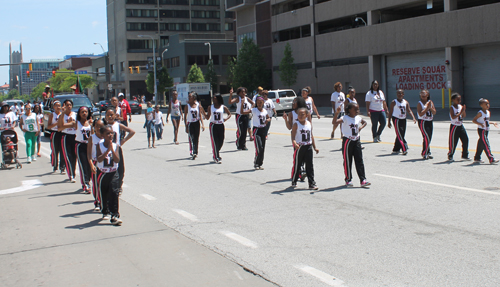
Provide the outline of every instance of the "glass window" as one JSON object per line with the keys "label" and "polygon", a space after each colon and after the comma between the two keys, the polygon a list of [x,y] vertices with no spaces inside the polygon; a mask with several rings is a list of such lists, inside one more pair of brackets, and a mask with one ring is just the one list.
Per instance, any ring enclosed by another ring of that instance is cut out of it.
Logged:
{"label": "glass window", "polygon": [[225,31],[233,31],[233,23],[225,23]]}
{"label": "glass window", "polygon": [[114,66],[112,63],[110,66],[110,73],[114,73]]}

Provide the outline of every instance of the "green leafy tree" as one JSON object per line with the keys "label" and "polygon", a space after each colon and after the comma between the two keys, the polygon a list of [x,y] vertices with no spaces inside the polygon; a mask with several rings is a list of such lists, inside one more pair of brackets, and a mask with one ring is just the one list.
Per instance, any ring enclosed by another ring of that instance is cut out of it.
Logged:
{"label": "green leafy tree", "polygon": [[45,82],[40,82],[37,86],[32,89],[31,95],[35,97],[36,98],[42,98],[42,94],[45,90],[45,86],[48,84]]}
{"label": "green leafy tree", "polygon": [[236,66],[236,58],[232,56],[228,63],[228,66],[226,71],[227,77],[227,83],[228,87],[233,87],[235,70]]}
{"label": "green leafy tree", "polygon": [[72,70],[63,69],[57,71],[54,77],[49,79],[49,83],[51,87],[54,91],[54,93],[65,93],[72,92],[71,86],[75,85],[78,77],[79,76],[81,82],[84,89],[89,89],[94,87],[97,85],[91,76],[87,75],[75,75]]}
{"label": "green leafy tree", "polygon": [[292,55],[291,45],[288,42],[285,47],[284,54],[284,56],[281,61],[279,67],[279,73],[281,82],[287,87],[289,88],[297,82],[297,69],[295,65],[294,64],[294,59]]}
{"label": "green leafy tree", "polygon": [[238,52],[238,56],[234,72],[233,84],[237,87],[241,86],[246,88],[250,91],[256,90],[258,86],[266,86],[269,82],[268,74],[264,60],[258,46],[250,39],[245,37],[243,40],[241,47]]}
{"label": "green leafy tree", "polygon": [[[158,86],[157,87],[157,91],[158,95],[162,95],[168,87],[169,88],[173,86],[173,80],[170,76],[166,67],[162,67],[158,73],[157,71],[157,78],[159,82]],[[146,82],[147,89],[149,93],[153,94],[154,92],[154,73],[150,72],[147,77]]]}
{"label": "green leafy tree", "polygon": [[187,83],[204,83],[205,81],[205,79],[201,70],[197,65],[198,64],[193,64],[187,76]]}
{"label": "green leafy tree", "polygon": [[20,96],[19,91],[16,89],[11,89],[8,93],[8,99],[14,99],[16,97]]}
{"label": "green leafy tree", "polygon": [[212,88],[214,92],[217,92],[217,88],[218,78],[216,73],[215,68],[213,64],[213,60],[210,60],[207,67],[207,71],[204,77],[206,81],[210,83]]}

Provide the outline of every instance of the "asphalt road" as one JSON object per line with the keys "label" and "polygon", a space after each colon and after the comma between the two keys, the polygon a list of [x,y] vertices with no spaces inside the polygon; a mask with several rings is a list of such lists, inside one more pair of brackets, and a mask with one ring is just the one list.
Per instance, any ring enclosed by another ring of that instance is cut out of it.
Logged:
{"label": "asphalt road", "polygon": [[[344,188],[340,139],[330,140],[331,118],[313,119],[314,133],[320,153],[314,157],[316,181],[320,190],[309,191],[306,183],[300,183],[297,189],[290,188],[292,149],[289,132],[281,119],[273,120],[266,148],[263,170],[253,170],[253,143],[248,142],[249,151],[236,151],[234,116],[226,123],[226,140],[222,151],[223,165],[213,164],[208,129],[201,134],[199,158],[190,160],[186,134],[182,126],[179,133],[180,145],[172,144],[172,126],[168,124],[164,133],[164,140],[157,142],[157,149],[147,149],[146,131],[142,128],[144,115],[134,115],[131,127],[137,131],[136,136],[124,146],[126,168],[125,187],[122,199],[171,228],[272,282],[283,286],[500,286],[500,230],[500,190],[498,166],[461,161],[449,162],[446,158],[449,122],[435,122],[431,148],[434,160],[423,160],[420,155],[422,138],[416,125],[409,123],[407,134],[410,150],[407,156],[390,154],[395,137],[393,129],[385,129],[381,143],[364,142],[363,155],[368,179],[373,186],[361,189],[354,171],[354,188]],[[473,158],[478,136],[474,125],[468,121],[466,125],[470,140],[470,153]],[[500,132],[493,128],[489,138],[495,155],[500,157]],[[371,139],[370,124],[361,133],[363,139]],[[132,214],[122,213],[125,227]],[[460,150],[454,156],[460,159]]]}

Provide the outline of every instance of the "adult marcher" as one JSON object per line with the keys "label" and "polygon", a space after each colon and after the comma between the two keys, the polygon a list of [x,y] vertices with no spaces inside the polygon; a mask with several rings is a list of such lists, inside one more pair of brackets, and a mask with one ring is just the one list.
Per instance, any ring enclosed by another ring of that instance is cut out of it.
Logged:
{"label": "adult marcher", "polygon": [[386,125],[386,121],[388,110],[386,101],[384,93],[380,90],[378,81],[374,80],[371,84],[371,89],[367,92],[365,97],[367,113],[368,117],[370,117],[372,125],[372,132],[373,142],[377,143],[381,141],[380,137],[382,132]]}
{"label": "adult marcher", "polygon": [[70,182],[75,183],[76,171],[76,149],[75,151],[76,144],[75,140],[76,134],[76,130],[74,127],[74,123],[76,120],[76,113],[72,112],[73,104],[71,100],[68,99],[64,101],[61,115],[59,116],[58,123],[58,129],[62,134],[61,142],[63,154],[68,175]]}
{"label": "adult marcher", "polygon": [[[152,107],[152,103],[148,101],[147,103],[147,107],[145,115],[145,123],[144,127],[145,127],[147,131],[148,147],[149,148],[156,148],[155,145],[155,136],[154,115],[154,110]],[[151,144],[151,138],[152,140],[152,147]]]}
{"label": "adult marcher", "polygon": [[202,106],[197,100],[197,95],[194,91],[188,94],[188,102],[184,110],[185,117],[184,118],[186,128],[186,132],[188,135],[190,154],[191,157],[194,161],[198,155],[198,147],[200,131],[200,122],[201,126],[203,132],[205,129],[202,116],[205,112]]}
{"label": "adult marcher", "polygon": [[161,111],[160,110],[160,106],[158,105],[155,106],[154,117],[154,123],[157,139],[158,140],[164,139],[162,138],[164,122],[163,121],[163,115]]}
{"label": "adult marcher", "polygon": [[20,126],[24,134],[26,146],[27,162],[30,163],[37,160],[36,158],[35,151],[36,140],[40,130],[40,127],[35,113],[32,112],[31,108],[31,104],[26,104],[25,114],[20,117]]}
{"label": "adult marcher", "polygon": [[436,109],[434,104],[431,100],[429,91],[424,89],[420,93],[420,100],[417,106],[418,118],[418,125],[423,138],[422,151],[421,155],[425,159],[432,159],[430,148],[430,143],[432,139],[433,129],[433,117],[436,113]]}
{"label": "adult marcher", "polygon": [[318,119],[320,119],[320,116],[318,111],[315,105],[313,98],[309,95],[311,92],[312,91],[310,87],[308,86],[306,86],[306,87],[302,89],[301,94],[304,99],[308,109],[310,115],[311,113],[311,116],[313,112],[316,113]]}
{"label": "adult marcher", "polygon": [[355,97],[356,95],[356,91],[354,87],[350,86],[348,89],[348,94],[347,92],[346,99],[347,103],[356,103],[357,105],[357,101]]}
{"label": "adult marcher", "polygon": [[[344,116],[344,104],[346,100],[345,94],[342,91],[342,83],[338,82],[334,84],[334,91],[331,95],[332,114],[335,114],[335,112],[339,107],[341,108],[341,112],[339,114],[339,118]],[[331,138],[329,139],[334,139],[334,135],[335,131],[338,126],[335,122],[333,125],[333,129],[331,133]],[[342,137],[342,129],[341,131],[341,139]]]}
{"label": "adult marcher", "polygon": [[[266,110],[270,118],[272,119],[273,115],[276,121],[277,119],[277,113],[276,111],[274,102],[270,99],[268,97],[268,90],[263,90],[261,94],[264,100],[264,107]],[[271,124],[271,121],[269,121],[266,126],[266,137],[270,134],[269,132]]]}
{"label": "adult marcher", "polygon": [[92,118],[91,114],[89,110],[85,105],[79,108],[77,113],[77,117],[73,127],[75,128],[76,132],[76,150],[77,160],[79,168],[80,174],[80,178],[83,192],[89,194],[91,193],[90,181],[91,179],[91,167],[89,162],[87,153],[88,151],[88,141],[91,135]]}
{"label": "adult marcher", "polygon": [[51,164],[53,168],[53,173],[60,169],[61,174],[64,174],[66,169],[66,164],[63,153],[62,148],[62,133],[58,129],[58,120],[61,114],[62,106],[60,100],[55,100],[52,105],[54,111],[49,115],[47,129],[51,134],[50,138],[51,154]]}
{"label": "adult marcher", "polygon": [[[38,123],[41,131],[41,127],[43,126],[43,113],[40,105],[39,104],[35,104],[33,109],[33,113],[35,113],[37,118]],[[41,138],[42,134],[43,133],[39,132],[37,138],[37,157],[41,157],[41,152],[40,154],[41,146]]]}
{"label": "adult marcher", "polygon": [[237,127],[236,138],[236,146],[238,150],[249,150],[246,146],[246,132],[247,134],[249,116],[247,114],[243,114],[243,112],[249,112],[254,103],[252,100],[247,97],[247,89],[244,87],[239,87],[236,93],[238,97],[232,98],[233,90],[231,87],[229,98],[229,105],[236,104],[236,123]]}
{"label": "adult marcher", "polygon": [[[213,158],[214,162],[219,164],[222,163],[222,159],[220,156],[220,151],[223,145],[225,136],[225,127],[224,123],[232,116],[229,110],[224,104],[223,99],[221,95],[216,95],[213,99],[213,104],[209,108],[205,116],[206,119],[209,119],[210,123],[209,128],[211,139]],[[224,118],[224,113],[226,113],[228,117]]]}
{"label": "adult marcher", "polygon": [[[119,103],[118,104],[121,109],[121,113],[123,120],[120,122],[124,125],[128,127],[128,123],[131,122],[132,118],[132,113],[131,108],[123,93],[119,93],[118,96]],[[124,138],[126,133],[123,131],[121,131],[121,141]]]}
{"label": "adult marcher", "polygon": [[14,129],[16,125],[16,117],[15,113],[10,110],[7,102],[3,102],[1,103],[0,112],[0,132],[4,130],[14,130]]}
{"label": "adult marcher", "polygon": [[[398,88],[397,93],[397,99],[393,100],[390,105],[389,112],[395,129],[396,137],[392,153],[398,153],[401,151],[403,155],[407,155],[408,150],[408,146],[405,138],[407,123],[406,119],[409,112],[412,117],[414,124],[417,122],[412,111],[410,107],[409,102],[404,99],[404,90]],[[388,127],[391,128],[391,120],[388,121]]]}
{"label": "adult marcher", "polygon": [[172,93],[172,97],[169,104],[167,112],[166,121],[168,124],[168,119],[169,115],[170,115],[172,123],[174,130],[174,137],[173,142],[177,145],[179,144],[178,139],[178,133],[179,129],[180,121],[183,121],[183,114],[181,106],[181,102],[178,99],[178,95],[177,91],[173,91]]}

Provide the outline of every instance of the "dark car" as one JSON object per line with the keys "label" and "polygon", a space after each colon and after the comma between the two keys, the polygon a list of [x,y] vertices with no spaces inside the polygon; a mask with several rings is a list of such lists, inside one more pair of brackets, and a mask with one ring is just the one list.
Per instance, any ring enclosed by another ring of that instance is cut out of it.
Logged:
{"label": "dark car", "polygon": [[43,120],[44,136],[51,136],[47,132],[46,128],[48,124],[49,115],[53,112],[53,102],[56,100],[60,101],[62,105],[67,99],[73,101],[73,107],[72,111],[76,113],[80,107],[84,106],[88,107],[89,110],[92,115],[93,120],[100,119],[101,115],[99,108],[95,107],[93,103],[90,100],[87,95],[83,94],[66,94],[62,95],[57,95],[54,97],[48,99],[43,108],[44,118],[43,116]]}
{"label": "dark car", "polygon": [[133,100],[132,99],[129,103],[131,109],[131,113],[133,114],[137,113],[138,114],[142,114],[142,107],[137,101]]}
{"label": "dark car", "polygon": [[106,110],[109,106],[111,106],[110,100],[103,100],[98,103],[98,107],[101,112]]}

